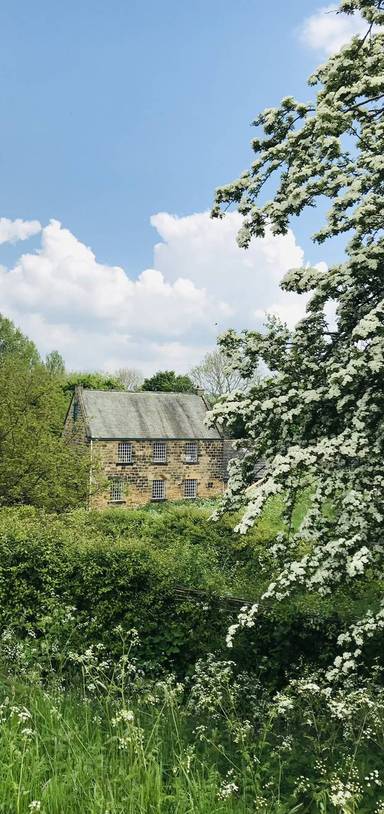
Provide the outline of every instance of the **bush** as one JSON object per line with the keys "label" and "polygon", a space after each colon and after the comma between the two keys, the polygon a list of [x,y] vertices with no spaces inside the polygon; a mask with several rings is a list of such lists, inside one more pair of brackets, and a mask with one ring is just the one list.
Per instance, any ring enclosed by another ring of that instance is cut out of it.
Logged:
{"label": "bush", "polygon": [[121,641],[115,627],[137,628],[141,642],[140,659],[155,670],[172,669],[180,675],[188,672],[197,659],[212,651],[235,660],[241,667],[261,672],[269,687],[281,686],[305,664],[322,665],[331,661],[335,639],[344,625],[353,618],[356,600],[335,595],[328,600],[299,595],[288,603],[275,603],[258,615],[256,627],[242,631],[235,639],[233,651],[226,650],[225,639],[228,627],[235,620],[242,603],[231,602],[230,595],[256,601],[273,576],[269,551],[278,529],[277,511],[263,519],[263,524],[245,538],[232,533],[233,518],[214,523],[209,520],[209,509],[200,506],[182,505],[156,511],[144,510],[89,513],[81,510],[62,515],[50,515],[32,508],[0,510],[0,628],[13,628],[15,639],[21,639],[28,634],[39,637],[52,635],[52,648],[65,661],[67,651],[75,646],[81,651],[99,642],[113,658],[121,655]]}
{"label": "bush", "polygon": [[[156,534],[150,542],[148,528],[144,534],[144,517],[134,517],[136,529],[112,534],[113,527],[112,518],[90,517],[81,512],[58,517],[27,509],[0,511],[0,625],[3,629],[12,626],[17,636],[22,637],[31,632],[39,637],[52,620],[52,607],[75,608],[76,623],[69,637],[72,648],[74,636],[79,647],[84,649],[93,643],[102,643],[110,654],[118,654],[121,641],[115,630],[119,624],[125,629],[138,628],[142,642],[140,659],[159,667],[170,667],[183,672],[204,653],[222,645],[230,616],[226,610],[222,610],[212,591],[214,580],[209,565],[209,557],[202,546],[196,551],[191,551],[191,544],[179,542],[179,551],[167,549],[156,542]],[[207,596],[184,599],[175,592],[181,575],[186,584],[196,584],[207,589]],[[117,528],[125,525],[122,515],[114,517]],[[109,535],[102,527],[111,523]]]}

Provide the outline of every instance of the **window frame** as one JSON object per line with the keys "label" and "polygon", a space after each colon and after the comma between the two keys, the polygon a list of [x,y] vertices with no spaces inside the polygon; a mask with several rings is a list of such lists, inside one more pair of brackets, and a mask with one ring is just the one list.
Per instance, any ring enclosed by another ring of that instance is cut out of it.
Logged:
{"label": "window frame", "polygon": [[[151,486],[151,500],[155,502],[160,502],[166,500],[166,483],[164,479],[158,478],[160,479],[153,479]],[[156,493],[157,488],[161,483],[161,490],[160,488],[161,495]]]}
{"label": "window frame", "polygon": [[[121,478],[115,477],[110,479],[110,484],[109,503],[113,503],[113,504],[125,502],[124,487],[125,487],[124,480]],[[114,490],[118,485],[119,489],[119,492],[114,494]]]}
{"label": "window frame", "polygon": [[[166,441],[159,440],[157,441],[153,441],[152,452],[153,464],[167,464],[167,446]],[[163,451],[163,456],[159,457],[158,453],[161,448]]]}
{"label": "window frame", "polygon": [[[191,500],[196,499],[198,496],[198,480],[195,478],[191,478],[193,479],[187,478],[189,479],[184,479],[184,499]],[[194,484],[194,493],[192,494],[187,494],[189,488],[191,484]]]}
{"label": "window frame", "polygon": [[[133,463],[133,446],[132,442],[128,441],[119,441],[117,448],[117,460],[118,464],[128,465]],[[124,458],[124,450],[126,454],[129,449],[129,456]]]}
{"label": "window frame", "polygon": [[[197,440],[185,441],[184,454],[185,463],[190,464],[194,464],[198,463],[199,453],[199,446]],[[190,450],[188,453],[188,447],[193,449],[194,453],[193,458]]]}

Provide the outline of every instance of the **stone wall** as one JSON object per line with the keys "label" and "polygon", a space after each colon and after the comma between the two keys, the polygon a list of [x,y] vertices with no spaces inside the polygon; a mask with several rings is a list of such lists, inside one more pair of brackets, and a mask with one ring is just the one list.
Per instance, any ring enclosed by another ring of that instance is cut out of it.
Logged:
{"label": "stone wall", "polygon": [[116,506],[131,507],[147,504],[152,498],[152,480],[164,480],[165,484],[166,500],[184,500],[184,480],[197,479],[197,497],[204,498],[216,497],[222,493],[224,488],[223,473],[223,440],[198,440],[198,462],[188,464],[185,459],[185,441],[166,440],[167,452],[167,463],[153,463],[153,441],[132,441],[132,463],[118,463],[118,441],[93,441],[92,450],[95,465],[103,471],[109,482],[115,479],[123,481],[123,495],[120,501],[111,501],[109,487],[104,491],[93,496],[91,503],[92,507],[101,509]]}

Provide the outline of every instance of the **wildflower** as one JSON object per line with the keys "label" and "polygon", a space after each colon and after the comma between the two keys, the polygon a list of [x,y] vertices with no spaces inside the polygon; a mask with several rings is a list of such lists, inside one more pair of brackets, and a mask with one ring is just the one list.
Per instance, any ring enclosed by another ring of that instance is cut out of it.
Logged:
{"label": "wildflower", "polygon": [[33,800],[29,805],[29,810],[32,812],[37,812],[41,810],[41,801],[37,800]]}
{"label": "wildflower", "polygon": [[294,707],[294,704],[292,699],[286,696],[281,693],[278,693],[275,699],[276,709],[279,714],[283,715]]}
{"label": "wildflower", "polygon": [[223,800],[228,798],[238,791],[238,787],[234,782],[230,782],[222,785],[218,793],[218,798]]}
{"label": "wildflower", "polygon": [[382,783],[379,777],[379,773],[377,769],[375,769],[365,776],[364,779],[368,788],[371,788],[372,785],[380,786],[383,784]]}
{"label": "wildflower", "polygon": [[34,734],[33,730],[31,728],[27,727],[28,728],[23,728],[21,731],[21,735],[26,738],[32,738]]}
{"label": "wildflower", "polygon": [[134,714],[132,710],[121,709],[117,714],[112,720],[112,726],[116,726],[120,723],[132,723],[134,720]]}

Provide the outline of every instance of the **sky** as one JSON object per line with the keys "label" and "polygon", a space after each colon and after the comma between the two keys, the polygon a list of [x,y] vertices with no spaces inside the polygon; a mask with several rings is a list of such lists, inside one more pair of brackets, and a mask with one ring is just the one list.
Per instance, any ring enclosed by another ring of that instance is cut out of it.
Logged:
{"label": "sky", "polygon": [[70,0],[60,4],[39,0],[33,6],[25,0],[0,5],[0,310],[34,340],[43,356],[54,348],[61,352],[69,369],[110,370],[133,366],[147,375],[159,369],[186,371],[214,347],[217,335],[227,328],[260,328],[266,313],[275,312],[292,326],[305,309],[301,298],[279,291],[279,282],[285,271],[304,262],[316,263],[337,261],[337,248],[313,246],[310,239],[320,213],[312,212],[294,223],[287,237],[265,236],[245,251],[237,247],[236,235],[242,220],[235,211],[219,222],[209,218],[215,188],[237,177],[251,162],[252,119],[265,107],[275,106],[286,94],[308,100],[310,93],[305,80],[312,70],[362,26],[360,18],[335,15],[335,6],[311,0],[276,0],[272,5],[255,0],[91,0]]}

